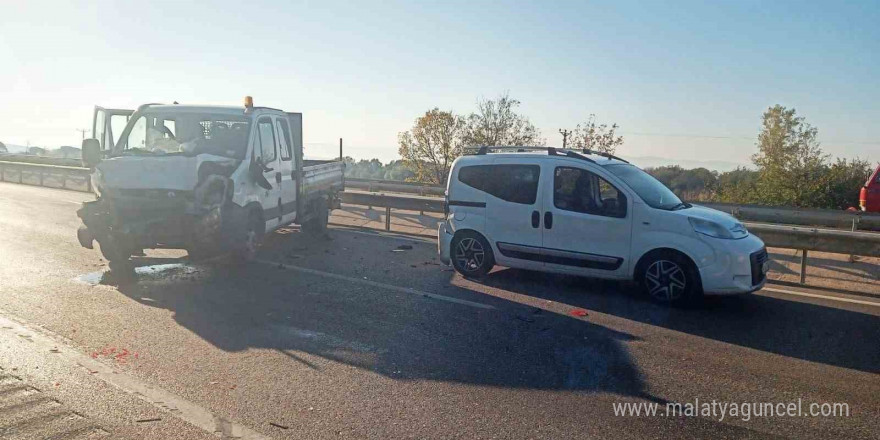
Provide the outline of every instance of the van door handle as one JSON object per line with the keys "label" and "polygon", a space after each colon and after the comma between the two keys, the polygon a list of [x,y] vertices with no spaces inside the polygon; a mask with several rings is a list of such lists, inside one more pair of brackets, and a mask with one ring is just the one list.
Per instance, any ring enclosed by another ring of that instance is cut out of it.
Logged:
{"label": "van door handle", "polygon": [[275,176],[275,179],[278,184],[280,184],[282,180],[282,174],[281,172],[277,172]]}
{"label": "van door handle", "polygon": [[538,228],[540,225],[540,213],[537,211],[533,211],[531,215],[531,223],[533,228]]}
{"label": "van door handle", "polygon": [[546,211],[544,215],[544,225],[545,229],[551,229],[552,227],[553,220],[553,216],[551,212],[550,211]]}

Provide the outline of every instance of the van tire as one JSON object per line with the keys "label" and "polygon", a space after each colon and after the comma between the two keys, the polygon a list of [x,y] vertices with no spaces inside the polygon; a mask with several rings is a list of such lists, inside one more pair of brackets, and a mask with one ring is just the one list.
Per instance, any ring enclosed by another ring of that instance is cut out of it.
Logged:
{"label": "van tire", "polygon": [[495,263],[494,256],[491,246],[487,240],[480,234],[473,231],[461,231],[455,235],[451,243],[450,252],[450,256],[454,269],[464,277],[473,278],[480,278],[486,275],[493,267]]}
{"label": "van tire", "polygon": [[693,263],[685,256],[677,252],[663,250],[654,253],[641,262],[640,262],[636,280],[644,292],[655,302],[674,305],[682,305],[694,303],[702,298],[702,286],[698,271]]}

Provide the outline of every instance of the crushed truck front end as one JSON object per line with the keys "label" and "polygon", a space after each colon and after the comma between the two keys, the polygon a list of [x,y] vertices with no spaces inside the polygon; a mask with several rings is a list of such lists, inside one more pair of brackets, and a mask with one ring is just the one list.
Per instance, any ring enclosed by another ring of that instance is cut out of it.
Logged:
{"label": "crushed truck front end", "polygon": [[[232,174],[240,167],[240,161],[214,157],[176,158],[172,157],[140,158],[121,157],[105,161],[98,165],[91,179],[98,197],[96,201],[84,203],[78,214],[84,223],[77,233],[83,247],[92,248],[94,240],[99,243],[102,252],[108,260],[123,260],[148,248],[181,248],[193,251],[227,247],[232,244],[226,242],[230,236],[224,229],[233,229],[242,209],[231,201],[234,188]],[[126,184],[117,181],[127,174]],[[151,181],[162,179],[164,174],[164,184]],[[132,162],[138,162],[134,168]]]}

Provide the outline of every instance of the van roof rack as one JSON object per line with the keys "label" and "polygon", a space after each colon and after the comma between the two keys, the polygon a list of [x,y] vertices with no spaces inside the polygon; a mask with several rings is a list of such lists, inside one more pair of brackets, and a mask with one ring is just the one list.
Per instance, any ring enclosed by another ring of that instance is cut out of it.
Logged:
{"label": "van roof rack", "polygon": [[559,156],[573,158],[595,163],[595,161],[575,151],[564,149],[560,149],[553,147],[529,146],[483,146],[476,148],[465,148],[465,151],[477,149],[476,155],[485,155],[492,151],[507,150],[516,152],[539,151],[547,151],[549,156]]}
{"label": "van roof rack", "polygon": [[592,154],[620,161],[625,163],[629,163],[628,161],[612,154],[604,152],[592,150],[585,148],[580,150],[581,151],[586,154]]}

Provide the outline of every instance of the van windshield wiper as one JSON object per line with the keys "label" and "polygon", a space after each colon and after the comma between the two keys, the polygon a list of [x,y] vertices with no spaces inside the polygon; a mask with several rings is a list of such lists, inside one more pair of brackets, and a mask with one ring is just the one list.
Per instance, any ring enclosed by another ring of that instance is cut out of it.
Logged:
{"label": "van windshield wiper", "polygon": [[681,202],[669,209],[672,211],[683,209],[691,208],[693,206],[690,204],[685,202]]}

